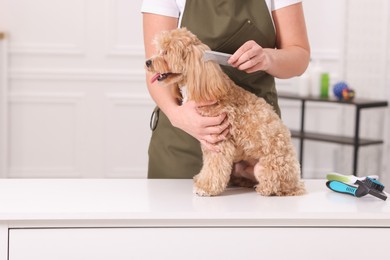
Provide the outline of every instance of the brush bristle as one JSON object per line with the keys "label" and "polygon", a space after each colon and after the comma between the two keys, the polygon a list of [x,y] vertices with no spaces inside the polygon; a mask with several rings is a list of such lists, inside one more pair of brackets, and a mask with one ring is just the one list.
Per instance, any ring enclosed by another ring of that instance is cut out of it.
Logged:
{"label": "brush bristle", "polygon": [[326,178],[329,180],[334,180],[346,183],[348,183],[352,184],[352,183],[349,177],[348,176],[344,176],[339,174],[334,174],[330,173],[332,174],[327,174]]}
{"label": "brush bristle", "polygon": [[377,180],[367,177],[364,181],[364,182],[370,189],[374,189],[380,192],[382,192],[384,189],[384,185]]}

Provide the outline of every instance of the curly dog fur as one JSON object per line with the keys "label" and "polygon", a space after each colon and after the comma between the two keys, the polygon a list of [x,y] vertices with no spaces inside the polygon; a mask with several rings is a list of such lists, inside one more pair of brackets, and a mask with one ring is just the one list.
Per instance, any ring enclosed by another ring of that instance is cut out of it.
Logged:
{"label": "curly dog fur", "polygon": [[[270,105],[264,100],[236,85],[221,69],[217,63],[203,60],[204,51],[210,48],[204,44],[193,34],[184,28],[161,32],[155,40],[158,53],[145,62],[148,71],[153,72],[152,83],[156,80],[171,88],[181,101],[191,100],[198,102],[217,100],[217,104],[199,108],[199,114],[206,116],[216,116],[226,112],[230,126],[230,133],[226,139],[217,144],[221,152],[214,152],[202,147],[203,159],[203,166],[199,174],[194,177],[194,192],[201,196],[213,196],[221,194],[236,175],[233,171],[243,171],[242,167],[233,167],[234,163],[242,161],[249,162],[254,165],[255,188],[258,193],[265,196],[285,196],[300,195],[305,193],[304,185],[300,178],[300,166],[291,139],[290,132]],[[245,185],[252,182],[248,178]]]}

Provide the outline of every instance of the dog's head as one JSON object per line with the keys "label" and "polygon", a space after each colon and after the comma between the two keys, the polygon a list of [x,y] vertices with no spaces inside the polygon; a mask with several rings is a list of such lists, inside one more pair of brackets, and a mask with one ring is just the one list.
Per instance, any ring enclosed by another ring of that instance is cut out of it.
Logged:
{"label": "dog's head", "polygon": [[199,102],[214,100],[218,100],[226,91],[221,69],[219,65],[212,61],[204,61],[204,52],[210,49],[207,45],[203,44],[197,37],[188,30],[183,28],[165,31],[157,35],[154,41],[158,53],[145,62],[146,69],[154,74],[151,79],[152,83],[156,81],[162,82],[169,85],[186,86],[189,100],[193,100]]}

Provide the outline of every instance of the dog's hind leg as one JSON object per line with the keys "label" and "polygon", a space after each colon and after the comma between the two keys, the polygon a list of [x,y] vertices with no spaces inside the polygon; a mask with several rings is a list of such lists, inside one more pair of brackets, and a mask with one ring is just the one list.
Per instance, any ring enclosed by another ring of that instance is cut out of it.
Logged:
{"label": "dog's hind leg", "polygon": [[203,149],[203,166],[199,174],[194,177],[194,193],[195,193],[201,196],[213,196],[218,195],[223,192],[226,188],[229,181],[232,170],[233,161],[234,157],[234,145],[227,141],[226,141],[218,145],[220,146],[221,152],[216,152],[210,151]]}
{"label": "dog's hind leg", "polygon": [[270,168],[266,166],[264,167],[261,162],[261,160],[260,159],[254,167],[254,173],[256,180],[257,178],[258,183],[256,186],[256,192],[264,196],[268,196],[275,195],[275,194],[279,188],[278,180]]}
{"label": "dog's hind leg", "polygon": [[294,158],[294,156],[274,156],[270,155],[262,158],[259,161],[255,166],[254,169],[255,176],[259,183],[256,186],[256,191],[260,194],[266,196],[288,196],[301,195],[305,193],[305,190],[303,184],[300,180],[300,171],[299,164]]}

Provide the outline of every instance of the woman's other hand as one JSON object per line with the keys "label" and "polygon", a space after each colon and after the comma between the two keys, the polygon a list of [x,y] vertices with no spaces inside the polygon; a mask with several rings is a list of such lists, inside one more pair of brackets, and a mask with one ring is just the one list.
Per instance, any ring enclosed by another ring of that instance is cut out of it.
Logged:
{"label": "woman's other hand", "polygon": [[198,108],[215,104],[217,102],[213,101],[202,103],[196,103],[193,101],[188,101],[182,105],[177,107],[175,113],[171,113],[170,118],[172,125],[176,127],[181,129],[195,138],[203,145],[208,149],[212,151],[219,152],[217,145],[220,141],[225,140],[229,132],[229,124],[226,114],[222,114],[215,117],[208,117],[200,115],[198,111]]}

